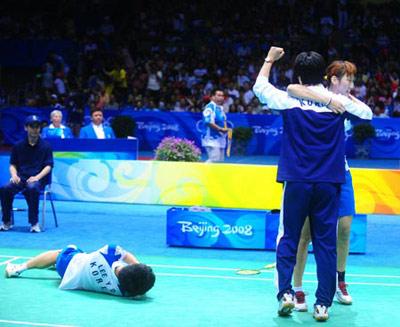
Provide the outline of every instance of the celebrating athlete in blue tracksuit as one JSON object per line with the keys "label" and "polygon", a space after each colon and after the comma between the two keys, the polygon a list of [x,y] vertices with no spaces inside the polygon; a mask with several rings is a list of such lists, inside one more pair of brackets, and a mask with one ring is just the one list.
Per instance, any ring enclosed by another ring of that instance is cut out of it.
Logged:
{"label": "celebrating athlete in blue tracksuit", "polygon": [[311,233],[317,268],[318,285],[314,313],[316,320],[328,320],[327,308],[331,306],[336,288],[336,231],[338,215],[340,184],[345,183],[344,144],[344,115],[339,115],[326,108],[332,98],[341,102],[348,113],[364,118],[363,115],[373,115],[370,111],[361,110],[349,98],[329,92],[321,84],[325,67],[324,59],[316,52],[303,52],[295,59],[294,76],[298,77],[301,83],[307,85],[319,94],[325,95],[328,100],[325,104],[292,98],[285,92],[275,88],[268,80],[272,63],[282,57],[284,49],[272,47],[259,74],[253,89],[261,103],[266,103],[270,109],[282,110],[283,124],[283,133],[277,180],[284,183],[284,188],[279,230],[277,242],[277,269],[278,299],[280,303],[278,311],[279,316],[289,315],[294,306],[291,281],[296,260],[296,254],[301,231],[306,217],[310,216]]}

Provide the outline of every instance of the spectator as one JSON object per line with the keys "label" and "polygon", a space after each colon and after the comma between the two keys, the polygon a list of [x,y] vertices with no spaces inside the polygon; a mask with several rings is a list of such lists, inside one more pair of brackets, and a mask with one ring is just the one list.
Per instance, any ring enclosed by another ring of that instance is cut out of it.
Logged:
{"label": "spectator", "polygon": [[53,110],[50,115],[51,124],[47,127],[44,127],[41,133],[42,138],[60,138],[62,139],[67,138],[71,138],[73,137],[72,132],[70,128],[62,124],[62,120],[63,116],[61,111],[59,110]]}
{"label": "spectator", "polygon": [[[305,44],[313,44],[314,49],[323,49],[331,60],[335,57],[356,58],[363,73],[360,87],[364,88],[368,100],[371,88],[376,89],[376,96],[372,101],[373,108],[386,88],[391,88],[392,99],[397,95],[394,90],[398,84],[400,65],[396,58],[399,48],[400,29],[389,29],[400,22],[400,4],[395,1],[388,2],[383,6],[369,2],[341,0],[336,2],[315,0],[306,1],[290,0],[274,2],[259,7],[249,15],[238,15],[244,9],[226,1],[218,2],[218,11],[212,10],[211,4],[201,8],[188,3],[157,4],[160,10],[135,13],[130,10],[112,14],[104,1],[96,2],[96,12],[89,6],[73,6],[73,11],[61,10],[52,15],[6,16],[0,18],[1,38],[12,39],[28,38],[59,39],[70,38],[81,45],[81,53],[67,49],[61,53],[60,49],[50,52],[40,74],[42,86],[39,91],[32,85],[36,92],[41,91],[40,98],[31,105],[43,105],[55,88],[54,80],[57,75],[58,94],[78,92],[87,97],[86,85],[93,90],[94,84],[107,82],[107,95],[113,94],[120,106],[139,95],[153,98],[156,104],[163,98],[167,110],[173,109],[176,101],[168,101],[168,97],[177,90],[181,91],[178,81],[184,80],[191,93],[194,105],[189,110],[202,111],[202,96],[215,87],[226,89],[228,81],[234,81],[238,90],[247,82],[253,85],[256,75],[257,57],[262,48],[257,45],[261,38],[266,41],[291,39],[291,43],[286,46],[289,56]],[[292,57],[273,72],[272,81],[282,87],[290,81],[292,72],[286,70]],[[22,105],[31,89],[21,86],[21,95],[14,95],[6,88],[8,104],[14,101]],[[71,81],[74,77],[81,80],[81,88],[72,89]],[[262,21],[273,21],[273,31],[266,31]],[[150,58],[155,58],[151,73],[145,70]],[[102,71],[112,73],[112,67],[105,63],[118,63],[111,77]],[[229,16],[221,20],[218,14],[223,11],[230,12]],[[77,23],[75,16],[92,18]],[[53,21],[66,21],[66,24],[53,25]],[[28,5],[20,3],[21,10]],[[260,23],[261,29],[253,27]],[[215,24],[209,24],[210,21],[219,21]],[[33,93],[30,99],[37,99]]]}
{"label": "spectator", "polygon": [[155,63],[149,62],[151,63],[146,63],[146,68],[148,76],[147,85],[147,95],[151,98],[156,102],[158,103],[160,96],[161,83],[163,78],[162,70],[158,70]]}
{"label": "spectator", "polygon": [[80,130],[79,138],[105,139],[111,139],[115,138],[115,134],[111,127],[104,126],[103,121],[103,112],[98,109],[94,109],[91,113],[91,124],[84,127]]}
{"label": "spectator", "polygon": [[50,97],[50,104],[53,109],[58,110],[65,108],[60,104],[60,103],[58,99],[58,96],[56,94],[52,94]]}
{"label": "spectator", "polygon": [[392,115],[392,116],[396,118],[400,117],[400,96],[397,96],[394,100],[393,104]]}

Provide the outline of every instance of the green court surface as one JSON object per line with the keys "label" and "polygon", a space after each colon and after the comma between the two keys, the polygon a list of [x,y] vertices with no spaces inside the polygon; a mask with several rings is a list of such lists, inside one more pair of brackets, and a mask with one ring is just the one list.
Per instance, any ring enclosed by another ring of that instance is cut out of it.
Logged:
{"label": "green court surface", "polygon": [[[262,267],[275,261],[275,251],[234,250],[169,247],[166,243],[166,214],[169,207],[165,206],[56,201],[55,205],[59,219],[59,227],[55,228],[49,211],[45,233],[33,234],[28,232],[26,212],[15,212],[15,225],[12,230],[0,233],[0,326],[148,326],[152,327],[211,326],[235,327],[240,326],[304,326],[321,324],[313,320],[311,310],[307,313],[295,313],[289,318],[278,318],[277,313],[277,301],[275,297],[274,270],[264,270],[261,274],[250,276],[235,274],[238,268],[254,269]],[[400,297],[400,216],[369,215],[367,226],[367,254],[349,256],[346,277],[355,304],[345,307],[335,302],[330,311],[330,319],[323,325],[344,327],[351,326],[396,326],[400,320],[400,311],[398,304]],[[152,266],[156,274],[156,284],[144,299],[136,300],[83,291],[64,291],[57,289],[60,280],[55,270],[29,270],[18,278],[6,279],[3,274],[7,262],[19,262],[50,249],[62,248],[69,244],[76,244],[85,251],[92,251],[111,243],[118,244],[135,254],[140,261]],[[308,294],[309,307],[313,305],[316,283],[314,255],[309,255],[305,278],[305,290]],[[18,208],[27,207],[23,199],[15,199],[14,206]]]}
{"label": "green court surface", "polygon": [[[279,318],[276,313],[277,307],[274,284],[274,269],[263,270],[261,274],[249,276],[236,274],[237,268],[256,268],[264,266],[266,262],[225,259],[216,257],[212,259],[171,257],[161,256],[143,256],[141,259],[153,267],[157,277],[156,285],[143,300],[135,300],[82,291],[63,291],[58,289],[59,277],[55,270],[31,270],[24,273],[21,277],[8,279],[4,278],[4,267],[7,262],[17,263],[42,251],[36,250],[0,248],[1,291],[0,296],[0,325],[9,326],[179,326],[285,326],[316,325],[311,313],[294,313],[290,318]],[[400,316],[400,311],[398,307],[400,286],[400,267],[389,267],[359,266],[353,265],[348,270],[347,280],[355,303],[350,306],[341,305],[335,302],[330,311],[330,319],[323,325],[330,326],[396,326]],[[316,284],[314,263],[308,263],[305,278],[305,290],[309,293],[308,302],[312,304]]]}

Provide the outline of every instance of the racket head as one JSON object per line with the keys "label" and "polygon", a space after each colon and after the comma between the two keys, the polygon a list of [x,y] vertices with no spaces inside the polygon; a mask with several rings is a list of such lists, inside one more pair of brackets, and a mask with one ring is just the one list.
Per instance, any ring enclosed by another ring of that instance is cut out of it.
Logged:
{"label": "racket head", "polygon": [[256,275],[261,273],[260,269],[240,269],[236,271],[236,274],[241,275]]}
{"label": "racket head", "polygon": [[272,269],[276,268],[276,263],[270,263],[272,264],[268,264],[263,267],[265,269]]}

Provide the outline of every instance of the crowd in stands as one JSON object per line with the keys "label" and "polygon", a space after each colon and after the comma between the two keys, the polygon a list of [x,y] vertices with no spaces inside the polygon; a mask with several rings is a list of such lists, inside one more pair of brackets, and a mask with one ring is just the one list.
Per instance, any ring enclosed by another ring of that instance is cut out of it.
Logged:
{"label": "crowd in stands", "polygon": [[[71,122],[80,124],[83,106],[99,109],[117,110],[130,105],[136,110],[152,110],[200,112],[209,99],[210,91],[215,87],[224,88],[226,96],[224,107],[228,113],[273,114],[255,98],[252,89],[263,56],[271,45],[284,47],[286,54],[284,60],[275,66],[272,75],[273,83],[284,89],[292,80],[291,65],[295,55],[303,50],[314,50],[323,54],[328,63],[338,58],[355,62],[359,70],[353,93],[371,107],[376,117],[400,117],[399,68],[400,28],[400,4],[396,1],[384,1],[377,4],[366,1],[346,0],[289,0],[242,2],[235,5],[225,0],[214,2],[171,1],[166,2],[153,0],[128,2],[91,0],[86,1],[62,0],[56,2],[42,1],[25,14],[3,10],[0,19],[0,38],[5,39],[71,39],[78,48],[74,54],[50,52],[35,78],[34,86],[24,99],[25,105],[38,106],[67,107]],[[21,6],[28,6],[29,1],[21,1]],[[5,99],[0,104],[7,105]]]}

